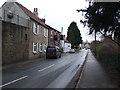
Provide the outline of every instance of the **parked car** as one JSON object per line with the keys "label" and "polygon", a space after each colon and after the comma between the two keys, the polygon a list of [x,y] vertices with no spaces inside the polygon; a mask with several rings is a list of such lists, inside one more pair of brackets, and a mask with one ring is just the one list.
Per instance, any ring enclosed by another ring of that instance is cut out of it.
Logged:
{"label": "parked car", "polygon": [[46,50],[46,58],[61,58],[61,49],[57,46],[48,46]]}
{"label": "parked car", "polygon": [[69,53],[75,53],[75,49],[70,49]]}

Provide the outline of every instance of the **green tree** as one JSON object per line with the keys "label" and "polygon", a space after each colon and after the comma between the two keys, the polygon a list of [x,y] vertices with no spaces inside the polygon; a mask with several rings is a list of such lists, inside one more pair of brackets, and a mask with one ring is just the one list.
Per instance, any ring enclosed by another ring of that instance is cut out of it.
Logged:
{"label": "green tree", "polygon": [[77,26],[76,22],[72,22],[68,28],[67,36],[67,40],[71,42],[72,46],[72,48],[77,47],[78,47],[81,42],[82,44],[82,39],[80,31]]}
{"label": "green tree", "polygon": [[108,38],[108,36],[115,42],[119,45],[120,45],[120,3],[118,2],[95,2],[91,4],[90,4],[88,8],[86,9],[77,10],[79,13],[79,11],[86,12],[84,18],[85,16],[85,20],[83,22],[81,19],[81,21],[84,25],[89,27],[90,28],[89,33],[89,34],[93,34],[91,33],[95,32],[97,33],[98,32],[102,34],[102,35],[106,37],[107,36]]}

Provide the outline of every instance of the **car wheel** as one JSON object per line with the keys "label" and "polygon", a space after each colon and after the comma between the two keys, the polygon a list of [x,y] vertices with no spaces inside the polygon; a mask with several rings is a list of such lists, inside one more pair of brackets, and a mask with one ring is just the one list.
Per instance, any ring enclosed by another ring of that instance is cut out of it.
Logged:
{"label": "car wheel", "polygon": [[50,57],[46,56],[46,60],[47,59]]}
{"label": "car wheel", "polygon": [[61,58],[61,55],[58,57]]}
{"label": "car wheel", "polygon": [[59,56],[55,56],[55,59],[59,58],[57,57]]}

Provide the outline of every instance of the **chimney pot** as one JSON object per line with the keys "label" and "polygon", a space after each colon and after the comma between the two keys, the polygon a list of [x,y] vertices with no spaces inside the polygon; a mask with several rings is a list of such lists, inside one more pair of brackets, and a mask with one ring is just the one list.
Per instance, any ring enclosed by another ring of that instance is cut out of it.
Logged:
{"label": "chimney pot", "polygon": [[45,19],[41,19],[43,20],[41,21],[45,23],[46,20]]}
{"label": "chimney pot", "polygon": [[34,7],[34,11],[35,13],[35,9]]}
{"label": "chimney pot", "polygon": [[34,8],[34,12],[33,12],[37,17],[38,15],[38,8]]}
{"label": "chimney pot", "polygon": [[38,8],[36,8],[36,12],[38,12]]}

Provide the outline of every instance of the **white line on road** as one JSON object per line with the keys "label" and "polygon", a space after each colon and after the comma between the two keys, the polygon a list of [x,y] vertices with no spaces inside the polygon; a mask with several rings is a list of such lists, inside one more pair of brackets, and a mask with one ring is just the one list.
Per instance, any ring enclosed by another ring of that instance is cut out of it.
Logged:
{"label": "white line on road", "polygon": [[66,61],[61,61],[59,62],[57,63],[59,64],[64,62]]}
{"label": "white line on road", "polygon": [[0,88],[8,85],[16,82],[28,77],[29,76],[24,76],[22,77],[17,79],[7,83],[0,86]]}
{"label": "white line on road", "polygon": [[39,72],[44,71],[45,70],[55,65],[56,64],[53,64],[49,66],[40,70],[37,71]]}

